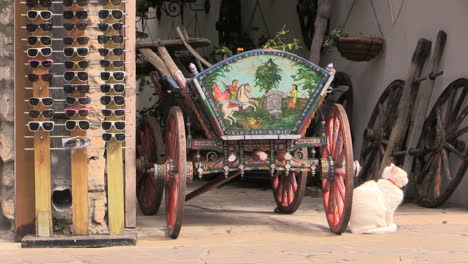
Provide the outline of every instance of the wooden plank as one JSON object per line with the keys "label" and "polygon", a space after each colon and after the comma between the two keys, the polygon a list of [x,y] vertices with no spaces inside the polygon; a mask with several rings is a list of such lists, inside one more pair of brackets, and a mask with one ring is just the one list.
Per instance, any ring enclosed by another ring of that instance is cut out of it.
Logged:
{"label": "wooden plank", "polygon": [[171,77],[169,70],[164,62],[155,52],[148,48],[143,48],[139,50],[142,55],[165,77]]}
{"label": "wooden plank", "polygon": [[189,43],[187,43],[186,39],[179,26],[177,26],[176,29],[176,31],[183,42],[183,43],[189,52],[198,60],[204,64],[208,67],[211,67],[212,65],[212,64],[205,60],[196,50],[191,47]]}
{"label": "wooden plank", "polygon": [[125,150],[125,227],[132,228],[136,227],[136,85],[136,39],[136,1],[127,1],[125,8],[127,14],[126,21],[127,29],[126,27],[125,34],[128,39],[125,43],[126,48],[131,52],[125,53],[125,61],[131,62],[125,68],[130,75],[127,80],[127,84],[133,89],[127,89],[126,96],[127,99],[125,109],[130,113],[126,115],[127,126],[126,129],[128,136],[124,145],[129,148]]}
{"label": "wooden plank", "polygon": [[[439,73],[439,67],[445,46],[447,35],[443,30],[439,31],[437,36],[436,43],[432,60],[432,67],[431,72],[429,78],[429,83],[426,89],[421,89],[416,97],[415,110],[412,115],[412,122],[410,122],[409,132],[407,141],[406,146],[406,150],[410,151],[416,147],[420,137],[422,133],[422,129],[426,116],[427,111],[432,94],[435,85],[435,81],[434,74]],[[414,158],[414,156],[407,153],[404,161],[403,168],[406,172],[410,173],[412,169]],[[410,189],[411,184],[405,188],[405,192]]]}
{"label": "wooden plank", "polygon": [[[182,40],[178,39],[174,39],[176,40],[165,40],[143,41],[137,41],[136,43],[136,47],[137,49],[144,48],[155,48],[163,46],[171,50],[180,50],[185,49],[185,46]],[[209,46],[210,42],[210,40],[203,38],[187,38],[186,41],[187,43],[196,48]]]}
{"label": "wooden plank", "polygon": [[[88,235],[89,224],[88,201],[88,154],[86,148],[81,149],[75,149],[71,151],[71,167],[72,189],[72,193],[73,197],[72,202],[72,226],[74,235]],[[75,39],[79,37],[85,36],[85,31],[79,30],[74,30],[69,32],[69,37]],[[86,137],[87,133],[78,128],[77,128],[71,132],[71,137]],[[74,11],[84,10],[84,8],[77,5],[74,5],[68,9]],[[79,61],[84,60],[76,54],[69,60],[74,61]],[[78,97],[87,96],[76,91],[71,96]],[[75,17],[69,23],[78,23],[82,21]],[[78,115],[73,118],[73,120],[82,120],[87,119]],[[72,108],[78,109],[82,108],[79,104],[75,104]],[[75,66],[73,71],[81,71],[79,67]],[[83,82],[76,80],[71,83],[80,84]],[[73,47],[80,47],[79,43],[75,43]]]}
{"label": "wooden plank", "polygon": [[431,41],[421,38],[418,43],[412,58],[408,73],[408,76],[403,89],[401,98],[402,98],[398,106],[398,117],[391,132],[389,140],[381,165],[378,175],[382,175],[384,168],[389,165],[393,160],[393,152],[401,149],[403,145],[403,141],[406,134],[410,117],[410,113],[412,112],[414,106],[413,102],[414,98],[411,94],[416,95],[419,88],[420,83],[414,81],[419,78],[423,69],[426,60],[430,53],[431,45]]}
{"label": "wooden plank", "polygon": [[179,86],[181,88],[185,88],[186,86],[186,80],[183,74],[172,59],[169,53],[165,47],[158,47],[158,51],[160,55],[170,72],[172,76]]}
{"label": "wooden plank", "polygon": [[25,151],[24,148],[30,148],[33,144],[32,139],[24,139],[24,136],[31,134],[25,126],[27,119],[24,112],[29,110],[29,105],[23,101],[32,95],[31,91],[24,90],[25,85],[29,85],[24,76],[26,68],[24,64],[27,60],[27,56],[24,52],[27,48],[25,41],[20,40],[27,36],[27,32],[20,26],[25,26],[26,22],[25,17],[20,15],[26,13],[27,7],[19,1],[14,1],[15,7],[14,21],[15,27],[14,46],[15,68],[14,72],[15,86],[15,176],[15,217],[16,239],[18,242],[24,235],[34,233],[35,227],[35,195],[33,195],[35,190],[34,167],[34,163],[30,161],[34,160],[34,153],[31,151]]}

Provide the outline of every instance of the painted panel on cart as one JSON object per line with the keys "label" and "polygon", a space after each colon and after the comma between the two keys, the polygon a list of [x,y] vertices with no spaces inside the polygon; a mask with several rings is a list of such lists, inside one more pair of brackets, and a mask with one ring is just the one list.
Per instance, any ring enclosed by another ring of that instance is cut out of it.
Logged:
{"label": "painted panel on cart", "polygon": [[266,50],[258,50],[241,54],[215,65],[197,76],[209,103],[219,122],[228,135],[255,134],[290,134],[295,132],[308,113],[315,109],[320,98],[325,84],[329,77],[329,73],[322,69],[301,58],[286,52]]}

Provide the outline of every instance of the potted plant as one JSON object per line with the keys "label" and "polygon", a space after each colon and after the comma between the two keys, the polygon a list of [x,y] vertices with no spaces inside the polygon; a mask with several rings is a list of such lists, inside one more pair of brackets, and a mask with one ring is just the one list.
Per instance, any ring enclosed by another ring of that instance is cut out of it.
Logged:
{"label": "potted plant", "polygon": [[382,38],[359,36],[350,36],[345,32],[343,28],[336,28],[331,31],[326,37],[324,42],[323,47],[328,48],[332,46],[336,46],[341,55],[346,58],[353,61],[368,61],[372,59],[378,55],[382,51],[384,42]]}

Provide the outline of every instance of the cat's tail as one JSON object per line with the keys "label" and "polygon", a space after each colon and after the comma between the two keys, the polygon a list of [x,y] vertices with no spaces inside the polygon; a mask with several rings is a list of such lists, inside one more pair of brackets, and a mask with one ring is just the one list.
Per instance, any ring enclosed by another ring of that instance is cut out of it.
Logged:
{"label": "cat's tail", "polygon": [[397,231],[397,227],[394,223],[393,225],[386,227],[370,227],[354,228],[350,228],[351,232],[354,234],[379,234],[392,233]]}

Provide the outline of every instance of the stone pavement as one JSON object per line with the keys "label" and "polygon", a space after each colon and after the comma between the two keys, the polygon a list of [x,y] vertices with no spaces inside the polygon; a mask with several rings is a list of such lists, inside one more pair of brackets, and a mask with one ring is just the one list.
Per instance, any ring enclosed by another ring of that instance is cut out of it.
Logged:
{"label": "stone pavement", "polygon": [[396,221],[399,226],[398,233],[379,235],[355,235],[348,232],[341,235],[332,234],[328,229],[322,206],[322,198],[305,197],[302,207],[293,215],[280,215],[273,213],[274,203],[270,189],[254,188],[250,184],[235,183],[213,191],[189,201],[186,205],[184,223],[178,240],[166,239],[164,232],[164,208],[160,209],[157,216],[138,216],[138,241],[136,247],[121,247],[94,249],[21,249],[19,244],[0,240],[0,264],[33,263],[68,263],[72,264],[87,263],[111,264],[130,263],[278,263],[463,263],[468,263],[468,210],[461,208],[427,209],[410,204],[403,205],[397,212]]}

